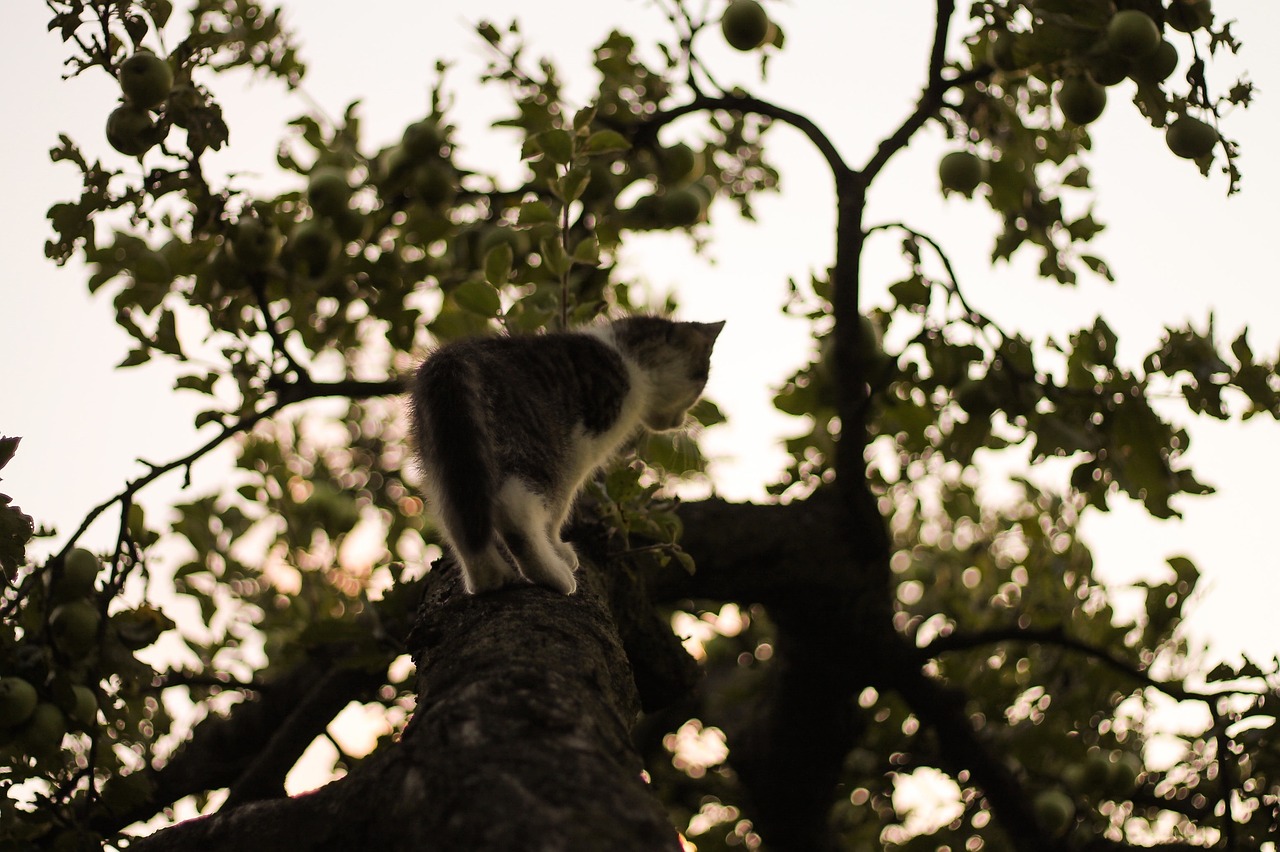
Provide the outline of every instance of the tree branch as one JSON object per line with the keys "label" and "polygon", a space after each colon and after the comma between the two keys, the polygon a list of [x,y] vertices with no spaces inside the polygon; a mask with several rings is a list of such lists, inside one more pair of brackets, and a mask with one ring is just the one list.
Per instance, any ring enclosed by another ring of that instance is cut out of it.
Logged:
{"label": "tree branch", "polygon": [[954,0],[938,0],[934,42],[931,51],[926,85],[914,111],[894,133],[880,143],[875,153],[861,171],[864,180],[869,183],[883,168],[894,154],[905,148],[912,137],[942,107],[944,94],[952,87],[960,84],[962,79],[967,83],[974,78],[970,76],[949,81],[942,76],[947,40],[955,5]]}
{"label": "tree branch", "polygon": [[922,658],[935,657],[945,653],[971,649],[1006,642],[1036,643],[1053,645],[1078,652],[1100,662],[1117,672],[1133,679],[1143,686],[1153,688],[1179,701],[1200,701],[1212,704],[1216,699],[1236,695],[1256,695],[1250,690],[1224,690],[1210,694],[1188,689],[1178,684],[1156,679],[1146,672],[1103,649],[1068,635],[1061,625],[1044,628],[1026,628],[1011,626],[969,633],[959,632],[936,638],[918,651]]}
{"label": "tree branch", "polygon": [[706,110],[724,110],[762,115],[792,126],[806,136],[823,156],[837,181],[851,171],[828,136],[808,117],[752,96],[746,95],[729,94],[720,96],[697,96],[691,101],[654,115],[641,124],[641,132],[655,134],[663,126],[685,115]]}
{"label": "tree branch", "polygon": [[348,776],[305,796],[252,803],[161,831],[130,846],[140,852],[253,849],[302,851],[336,849],[524,849],[536,838],[537,848],[617,850],[621,852],[679,851],[676,832],[640,777],[641,764],[630,743],[630,728],[639,711],[629,668],[599,587],[595,569],[584,560],[585,581],[576,595],[566,596],[526,584],[479,596],[464,595],[456,568],[442,561],[426,576],[426,593],[409,642],[419,667],[419,704],[400,741],[357,765]]}

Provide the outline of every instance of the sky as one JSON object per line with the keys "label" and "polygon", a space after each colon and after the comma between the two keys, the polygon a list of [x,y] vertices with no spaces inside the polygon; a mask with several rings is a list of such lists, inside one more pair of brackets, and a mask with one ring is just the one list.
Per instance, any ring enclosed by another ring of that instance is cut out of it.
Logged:
{"label": "sky", "polygon": [[[939,198],[935,162],[949,148],[936,126],[925,130],[889,165],[870,195],[867,223],[906,221],[945,245],[969,301],[1010,329],[1061,337],[1102,315],[1122,338],[1121,355],[1134,362],[1158,343],[1163,328],[1214,315],[1220,339],[1228,342],[1247,324],[1255,351],[1272,358],[1280,347],[1280,308],[1275,231],[1280,219],[1280,4],[1263,0],[1214,0],[1219,18],[1237,18],[1242,57],[1210,67],[1210,84],[1222,92],[1245,69],[1259,91],[1254,107],[1226,115],[1223,126],[1242,143],[1243,192],[1229,199],[1220,174],[1205,180],[1191,164],[1174,158],[1129,102],[1123,83],[1094,128],[1095,216],[1109,225],[1095,244],[1120,281],[1089,280],[1065,289],[1039,279],[1029,257],[992,269],[988,259],[997,221],[982,202]],[[47,32],[44,4],[27,2],[7,10],[11,43],[0,56],[7,130],[0,138],[0,164],[8,191],[0,216],[5,275],[0,286],[0,433],[24,437],[0,489],[64,540],[89,510],[143,471],[137,459],[161,462],[186,454],[205,439],[191,425],[200,400],[171,390],[175,372],[164,365],[114,370],[130,347],[114,324],[109,295],[89,296],[82,265],[55,266],[43,257],[47,207],[77,193],[75,168],[48,161],[48,150],[64,132],[115,166],[130,165],[107,148],[101,130],[119,89],[101,75],[63,82],[61,42]],[[273,157],[285,122],[315,104],[332,116],[358,98],[369,149],[395,141],[405,124],[424,114],[437,60],[449,60],[462,163],[502,174],[519,173],[514,136],[489,125],[508,108],[501,89],[475,87],[487,54],[471,26],[484,17],[502,24],[520,14],[532,55],[553,57],[578,104],[589,93],[591,48],[616,26],[640,38],[660,32],[665,19],[648,0],[561,5],[556,15],[531,16],[517,0],[371,0],[359,6],[312,0],[284,4],[310,68],[303,98],[239,73],[210,82],[232,129],[232,146],[209,159],[206,170],[241,173],[245,185],[282,188]],[[814,150],[795,132],[781,126],[770,132],[769,151],[782,172],[782,193],[759,200],[754,224],[718,209],[705,258],[676,236],[638,240],[624,257],[628,274],[679,294],[685,319],[726,320],[707,393],[729,413],[732,423],[704,435],[718,491],[733,499],[758,499],[786,462],[778,440],[801,426],[770,408],[772,393],[813,351],[803,324],[779,316],[789,276],[803,281],[832,262],[834,214],[831,182]],[[1161,577],[1166,556],[1187,553],[1202,566],[1205,590],[1189,625],[1218,658],[1246,652],[1268,660],[1280,651],[1272,624],[1280,593],[1280,557],[1271,541],[1280,468],[1280,426],[1268,419],[1223,424],[1183,417],[1193,439],[1188,461],[1220,492],[1211,498],[1180,499],[1181,521],[1155,522],[1122,497],[1109,515],[1090,511],[1084,525],[1102,576],[1117,585]],[[758,63],[703,35],[702,53],[721,79],[817,120],[851,164],[861,164],[911,109],[923,80],[932,28],[931,3],[794,2],[765,4],[787,33],[787,49],[770,60],[768,81],[758,80]],[[902,273],[888,239],[867,256],[865,308],[886,303],[885,288]],[[150,487],[141,502],[157,517],[180,495],[180,474]],[[195,482],[214,483],[228,465],[225,453],[195,466]],[[698,120],[691,116],[665,129],[663,141],[697,137]],[[104,548],[115,531],[100,522],[85,541]]]}

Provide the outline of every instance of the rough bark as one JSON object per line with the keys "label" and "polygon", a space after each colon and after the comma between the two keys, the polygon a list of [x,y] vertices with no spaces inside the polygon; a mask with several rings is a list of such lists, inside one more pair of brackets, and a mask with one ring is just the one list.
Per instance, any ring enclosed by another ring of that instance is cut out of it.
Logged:
{"label": "rough bark", "polygon": [[167,829],[133,845],[136,850],[336,850],[340,849],[487,850],[679,850],[677,834],[642,779],[640,760],[631,746],[630,732],[639,712],[639,699],[620,638],[593,569],[578,594],[568,597],[527,585],[473,598],[462,594],[454,566],[442,563],[430,574],[411,645],[419,666],[419,705],[400,742],[358,765],[347,777],[301,797],[255,802]]}

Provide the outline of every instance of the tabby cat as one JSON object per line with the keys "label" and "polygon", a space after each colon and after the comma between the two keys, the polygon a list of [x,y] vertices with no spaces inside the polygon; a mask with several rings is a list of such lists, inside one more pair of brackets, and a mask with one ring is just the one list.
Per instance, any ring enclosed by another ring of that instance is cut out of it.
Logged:
{"label": "tabby cat", "polygon": [[534,583],[569,594],[576,590],[577,555],[560,535],[575,498],[587,478],[643,427],[659,432],[679,428],[707,382],[711,349],[724,323],[680,322],[658,317],[636,316],[562,333],[470,339],[447,344],[429,356],[417,371],[411,399],[413,427],[430,508],[462,565],[467,590],[472,593],[494,590],[523,576]]}

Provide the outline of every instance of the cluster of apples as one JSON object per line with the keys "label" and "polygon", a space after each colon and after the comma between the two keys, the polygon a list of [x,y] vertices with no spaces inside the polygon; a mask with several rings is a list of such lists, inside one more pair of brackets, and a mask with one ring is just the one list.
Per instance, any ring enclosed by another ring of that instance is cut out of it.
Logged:
{"label": "cluster of apples", "polygon": [[[1130,78],[1142,86],[1156,86],[1170,77],[1179,65],[1178,49],[1165,39],[1160,26],[1149,14],[1137,9],[1125,9],[1115,12],[1095,41],[1074,58],[1054,93],[1054,102],[1069,123],[1087,125],[1101,116],[1107,103],[1107,88]],[[1184,113],[1175,118],[1166,129],[1166,144],[1175,156],[1196,160],[1210,156],[1221,136],[1210,123]],[[987,162],[969,150],[946,153],[939,165],[939,176],[944,189],[969,195],[987,179]],[[1001,32],[992,33],[987,43],[987,62],[1000,73],[1020,72],[1033,63],[1029,34]],[[1164,15],[1166,25],[1179,32],[1192,33],[1213,23],[1210,0],[1172,0]]]}
{"label": "cluster of apples", "polygon": [[19,619],[26,632],[19,644],[0,646],[0,760],[57,761],[64,736],[71,731],[89,731],[99,724],[99,702],[94,671],[155,642],[162,633],[175,625],[157,609],[148,605],[116,612],[104,623],[102,599],[96,584],[104,565],[93,553],[77,546],[45,567],[44,583],[34,591]]}
{"label": "cluster of apples", "polygon": [[147,50],[138,50],[121,63],[117,71],[124,102],[109,115],[106,126],[106,136],[110,145],[122,154],[140,156],[162,141],[168,129],[163,124],[156,122],[153,112],[168,100],[174,89],[174,73],[168,61]]}
{"label": "cluster of apples", "polygon": [[[16,653],[10,660],[9,671],[0,678],[0,748],[11,754],[41,758],[57,753],[64,735],[73,728],[86,728],[97,723],[99,704],[94,689],[83,683],[49,682],[36,658],[25,663]],[[75,547],[64,558],[61,573],[47,591],[51,608],[48,619],[49,638],[54,648],[66,659],[79,660],[98,644],[101,615],[94,596],[96,579],[102,567],[99,559],[87,550]]]}

